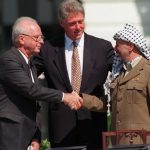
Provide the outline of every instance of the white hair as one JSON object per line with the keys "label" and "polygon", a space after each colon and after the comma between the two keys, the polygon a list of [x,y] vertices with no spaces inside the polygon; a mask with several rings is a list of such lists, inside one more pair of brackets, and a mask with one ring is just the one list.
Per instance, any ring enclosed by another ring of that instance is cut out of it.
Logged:
{"label": "white hair", "polygon": [[24,26],[23,23],[26,21],[33,23],[34,23],[38,24],[36,20],[30,17],[21,17],[17,19],[14,24],[12,28],[12,41],[15,46],[17,42],[17,39],[18,35],[23,34],[27,34],[29,27],[28,26]]}

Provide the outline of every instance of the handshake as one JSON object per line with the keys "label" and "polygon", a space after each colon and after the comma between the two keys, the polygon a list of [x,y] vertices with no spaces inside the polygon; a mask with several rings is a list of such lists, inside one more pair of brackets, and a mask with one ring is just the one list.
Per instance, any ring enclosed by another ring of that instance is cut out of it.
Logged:
{"label": "handshake", "polygon": [[85,108],[91,111],[105,111],[106,109],[106,100],[104,101],[101,99],[95,96],[83,93],[82,96],[80,96],[75,92],[74,91],[71,93],[64,93],[63,101],[65,105],[67,105],[73,110],[77,110],[81,108]]}

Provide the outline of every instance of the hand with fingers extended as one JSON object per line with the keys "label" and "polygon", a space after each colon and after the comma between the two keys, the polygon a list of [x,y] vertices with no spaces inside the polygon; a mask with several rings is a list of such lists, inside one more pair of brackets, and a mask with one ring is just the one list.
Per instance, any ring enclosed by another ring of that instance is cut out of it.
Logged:
{"label": "hand with fingers extended", "polygon": [[83,103],[83,99],[75,92],[74,91],[71,93],[64,93],[63,102],[71,108],[71,109],[76,110],[77,110],[82,107]]}

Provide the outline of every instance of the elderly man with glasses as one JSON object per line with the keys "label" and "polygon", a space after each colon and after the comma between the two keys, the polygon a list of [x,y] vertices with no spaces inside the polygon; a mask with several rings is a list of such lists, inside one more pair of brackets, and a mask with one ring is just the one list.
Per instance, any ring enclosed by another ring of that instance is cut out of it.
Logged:
{"label": "elderly man with glasses", "polygon": [[31,143],[33,150],[38,150],[40,141],[40,133],[38,128],[36,124],[36,113],[39,109],[38,105],[38,101],[44,101],[56,103],[65,103],[69,108],[67,109],[79,109],[82,105],[82,99],[75,93],[64,93],[60,91],[43,87],[39,84],[36,76],[36,72],[31,60],[32,55],[39,53],[40,49],[44,42],[44,38],[40,28],[36,21],[29,17],[22,17],[17,19],[13,27],[12,32],[12,39],[14,46],[8,51],[3,54],[0,58],[0,150],[27,150],[28,145]]}

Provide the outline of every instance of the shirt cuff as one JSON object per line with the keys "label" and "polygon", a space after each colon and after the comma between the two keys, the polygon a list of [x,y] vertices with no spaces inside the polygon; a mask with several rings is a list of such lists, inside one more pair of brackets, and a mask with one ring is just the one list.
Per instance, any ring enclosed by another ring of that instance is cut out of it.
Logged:
{"label": "shirt cuff", "polygon": [[62,93],[62,103],[64,100],[64,93]]}

